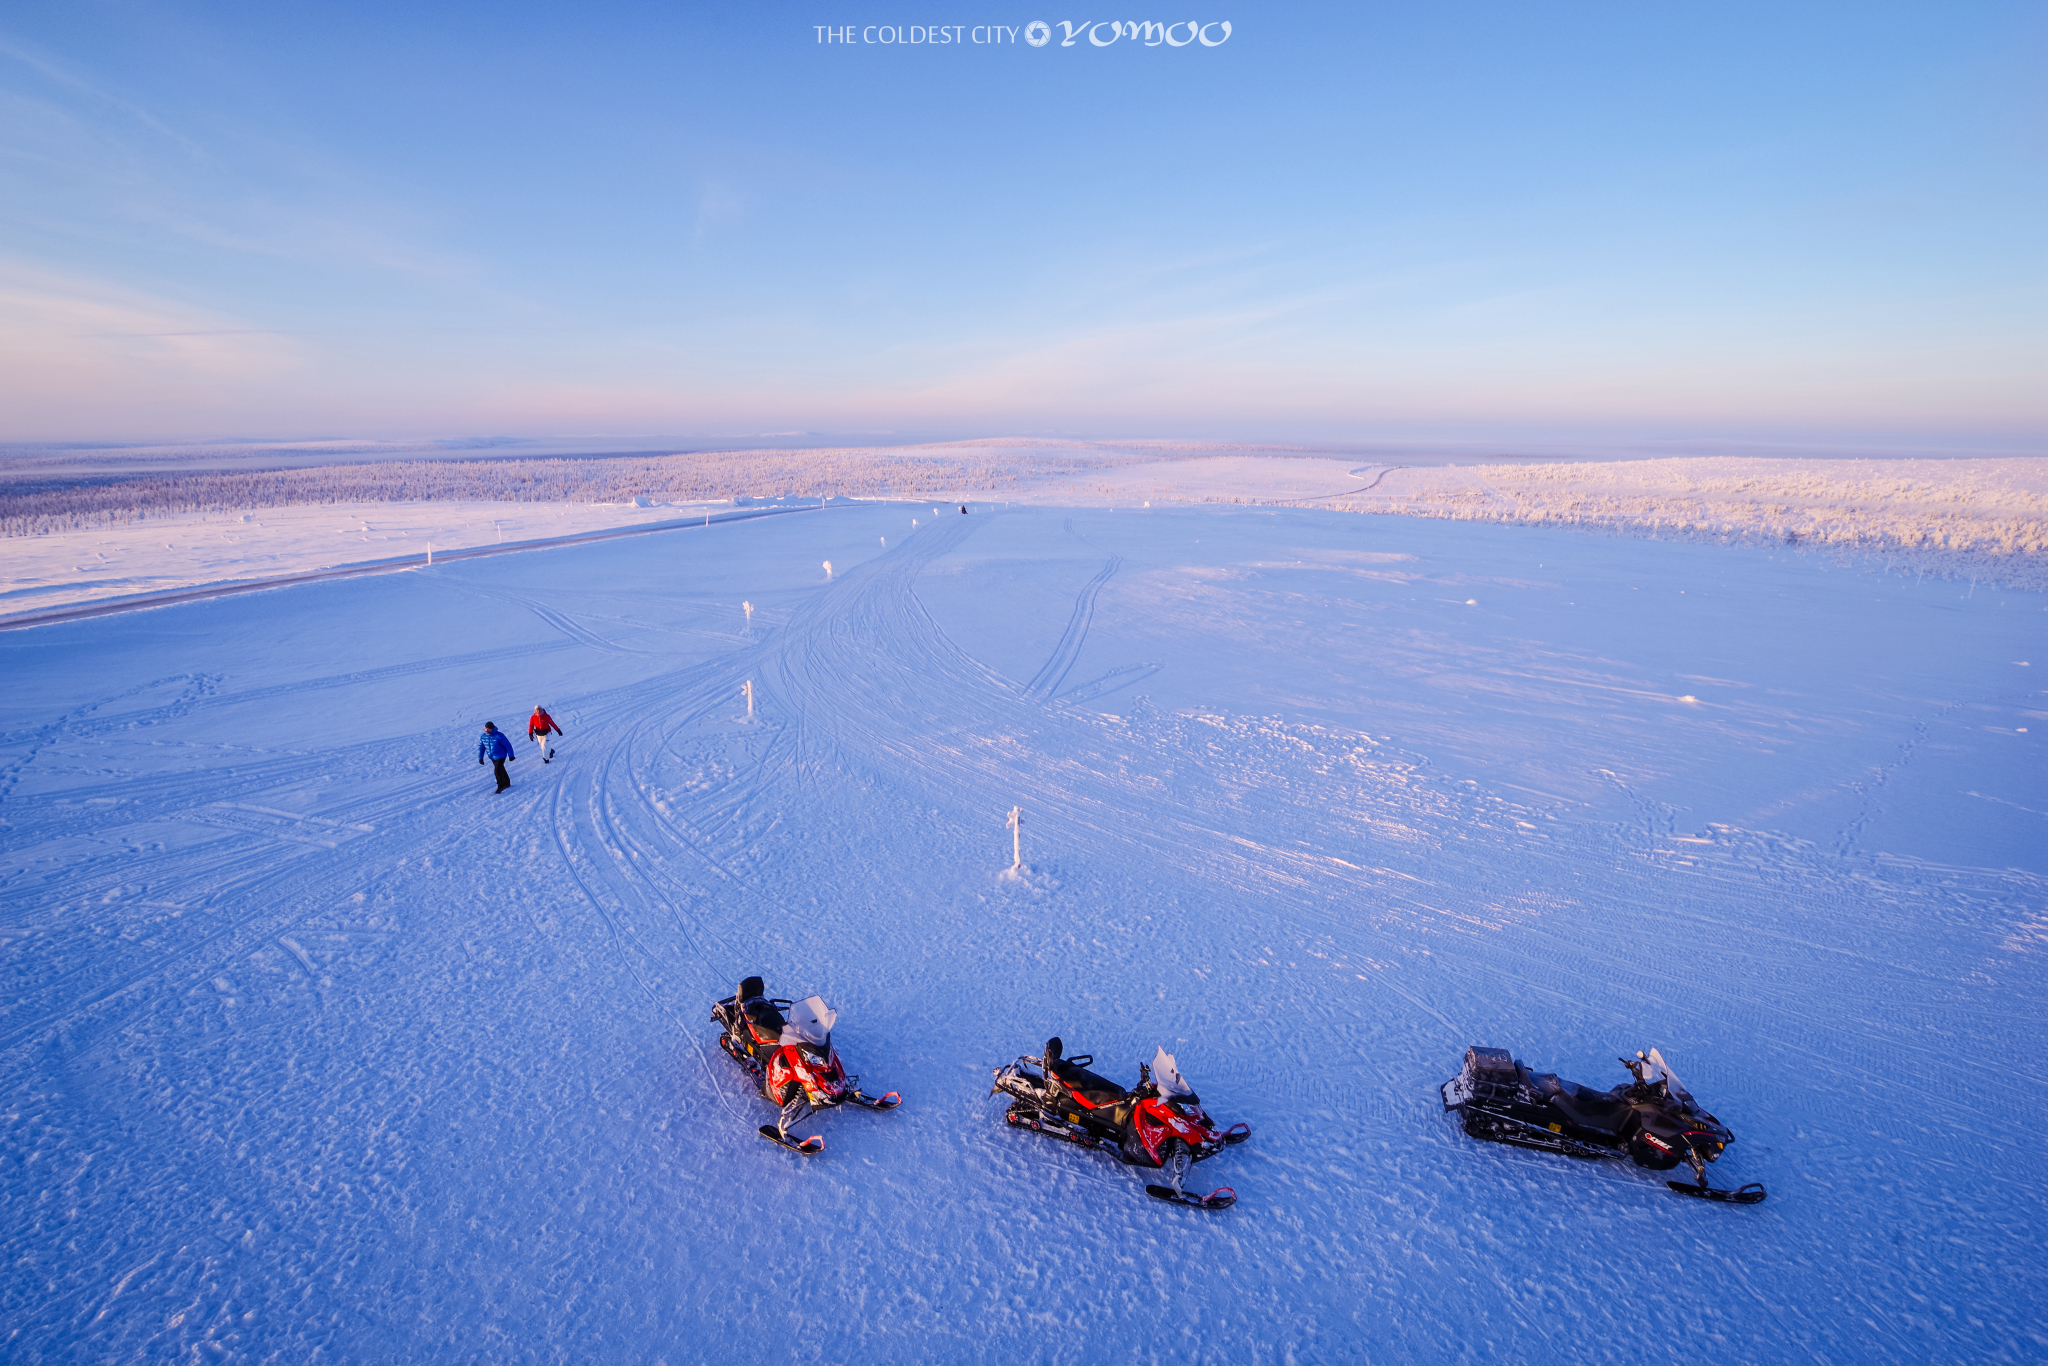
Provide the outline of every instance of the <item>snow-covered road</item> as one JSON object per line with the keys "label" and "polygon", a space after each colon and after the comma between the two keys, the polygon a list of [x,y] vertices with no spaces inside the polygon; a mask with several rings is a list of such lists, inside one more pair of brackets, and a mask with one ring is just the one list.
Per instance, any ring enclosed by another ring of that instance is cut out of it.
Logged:
{"label": "snow-covered road", "polygon": [[[1300,510],[1015,508],[991,516],[869,505],[180,606],[2,636],[5,858],[0,1338],[12,1360],[486,1361],[1644,1361],[2033,1361],[2048,1354],[2040,1181],[2048,874],[2042,597],[1843,570],[1753,550]],[[1715,1178],[1767,1183],[1771,1200],[1748,1210],[1682,1200],[1650,1172],[1473,1144],[1440,1113],[1435,1089],[1476,1042],[1601,1087],[1621,1079],[1616,1053],[1658,1044],[1738,1137]],[[1241,1194],[1223,1215],[1158,1207],[1128,1169],[1003,1126],[989,1069],[1057,1034],[1121,1078],[1164,1043],[1221,1121],[1249,1121],[1255,1137],[1195,1173]],[[754,971],[779,995],[825,994],[850,1068],[907,1098],[900,1112],[824,1116],[825,1156],[800,1160],[753,1135],[769,1113],[714,1045],[708,1003]],[[483,718],[522,737],[505,796],[470,759]],[[522,740],[535,701],[569,731],[547,767]],[[1008,879],[1010,807],[1022,806],[1027,877]]]}

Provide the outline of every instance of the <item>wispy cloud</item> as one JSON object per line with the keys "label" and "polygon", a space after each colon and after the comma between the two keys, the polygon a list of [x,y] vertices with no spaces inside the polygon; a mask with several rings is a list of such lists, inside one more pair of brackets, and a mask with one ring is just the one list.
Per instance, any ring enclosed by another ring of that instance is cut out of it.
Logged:
{"label": "wispy cloud", "polygon": [[50,84],[91,104],[116,113],[139,128],[195,158],[203,157],[203,150],[198,143],[175,130],[144,108],[87,79],[78,72],[30,46],[0,32],[0,56],[30,69]]}
{"label": "wispy cloud", "polygon": [[72,65],[0,35],[0,64],[13,64],[19,79],[0,94],[0,187],[9,206],[0,212],[19,226],[75,242],[120,240],[124,227],[169,235],[192,245],[233,253],[375,271],[420,279],[466,280],[478,273],[468,259],[432,244],[428,218],[398,203],[311,146],[262,127],[229,124],[199,133],[183,129]]}
{"label": "wispy cloud", "polygon": [[181,415],[190,400],[246,400],[262,387],[304,367],[308,358],[300,342],[177,302],[0,258],[0,372],[4,372],[4,421],[12,436],[37,436],[54,430],[90,428],[94,411],[134,408]]}

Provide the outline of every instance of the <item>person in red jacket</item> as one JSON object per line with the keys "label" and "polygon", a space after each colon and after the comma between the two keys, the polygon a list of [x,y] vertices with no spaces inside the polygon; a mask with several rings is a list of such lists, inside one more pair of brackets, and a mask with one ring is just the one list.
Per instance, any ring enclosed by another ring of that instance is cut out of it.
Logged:
{"label": "person in red jacket", "polygon": [[553,751],[549,736],[564,734],[543,706],[536,704],[533,714],[529,721],[529,737],[539,745],[544,764],[550,762]]}

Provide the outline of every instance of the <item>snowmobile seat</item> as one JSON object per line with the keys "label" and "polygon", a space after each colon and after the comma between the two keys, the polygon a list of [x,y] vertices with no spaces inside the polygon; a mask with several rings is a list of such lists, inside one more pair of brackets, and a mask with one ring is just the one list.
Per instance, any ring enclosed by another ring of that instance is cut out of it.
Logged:
{"label": "snowmobile seat", "polygon": [[781,1013],[771,1001],[757,995],[743,1004],[744,1014],[755,1041],[760,1044],[775,1044],[779,1041],[786,1023]]}
{"label": "snowmobile seat", "polygon": [[1123,1087],[1084,1068],[1076,1066],[1059,1058],[1049,1056],[1045,1061],[1053,1076],[1075,1091],[1090,1108],[1114,1106],[1126,1099],[1128,1094]]}
{"label": "snowmobile seat", "polygon": [[1627,1099],[1604,1093],[1594,1092],[1581,1087],[1570,1087],[1548,1097],[1550,1103],[1577,1126],[1608,1135],[1618,1135],[1633,1106]]}

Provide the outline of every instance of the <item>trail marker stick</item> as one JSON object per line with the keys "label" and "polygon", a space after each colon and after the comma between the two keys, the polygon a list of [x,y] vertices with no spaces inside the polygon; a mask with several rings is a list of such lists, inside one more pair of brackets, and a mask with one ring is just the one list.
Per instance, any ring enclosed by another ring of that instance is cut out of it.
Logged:
{"label": "trail marker stick", "polygon": [[1007,823],[1013,834],[1013,863],[1012,872],[1021,869],[1021,808],[1013,807]]}
{"label": "trail marker stick", "polygon": [[743,685],[743,692],[747,700],[747,715],[750,720],[754,714],[754,683],[749,679]]}

